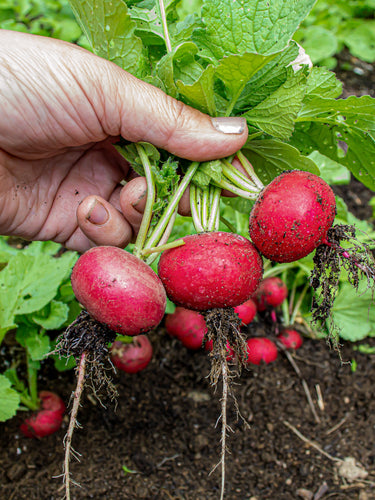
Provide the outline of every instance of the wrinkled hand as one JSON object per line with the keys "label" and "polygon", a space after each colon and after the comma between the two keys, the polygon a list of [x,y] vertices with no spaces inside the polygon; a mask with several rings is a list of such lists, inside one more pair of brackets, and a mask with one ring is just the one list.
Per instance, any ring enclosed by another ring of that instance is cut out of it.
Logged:
{"label": "wrinkled hand", "polygon": [[120,136],[130,141],[146,141],[184,158],[202,161],[229,155],[241,148],[247,138],[247,127],[242,119],[225,119],[216,121],[166,95],[162,91],[135,78],[115,65],[71,44],[43,37],[0,30],[0,234],[20,236],[29,240],[53,240],[81,252],[96,244],[126,246],[138,230],[146,196],[146,187],[144,178],[135,178],[122,187],[119,182],[126,179],[130,172],[129,165],[118,154],[113,146]]}

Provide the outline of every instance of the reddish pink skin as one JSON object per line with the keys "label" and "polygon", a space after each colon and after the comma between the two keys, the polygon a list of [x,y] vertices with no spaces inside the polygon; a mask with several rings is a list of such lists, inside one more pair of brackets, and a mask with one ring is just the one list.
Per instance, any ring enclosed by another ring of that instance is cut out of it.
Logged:
{"label": "reddish pink skin", "polygon": [[41,438],[52,434],[60,429],[66,408],[65,404],[60,397],[53,393],[48,391],[40,391],[39,396],[41,403],[41,409],[34,413],[21,424],[20,429],[25,437],[34,438]]}
{"label": "reddish pink skin", "polygon": [[147,336],[143,335],[138,335],[129,345],[120,341],[115,341],[112,345],[110,354],[111,360],[115,367],[124,372],[133,374],[145,369],[151,360],[153,355],[153,350],[152,345]]}
{"label": "reddish pink skin", "polygon": [[243,325],[247,325],[251,323],[255,317],[257,312],[257,307],[255,302],[251,298],[244,303],[234,308],[234,312],[238,315],[241,320]]}
{"label": "reddish pink skin", "polygon": [[[227,357],[226,358],[227,361],[232,361],[235,357],[235,353],[227,341],[226,349],[228,353]],[[213,342],[214,341],[210,340],[206,342],[205,346],[205,350],[209,351],[211,352],[213,348]]]}
{"label": "reddish pink skin", "polygon": [[288,349],[292,349],[295,350],[299,349],[302,345],[303,343],[303,339],[299,332],[293,329],[285,329],[279,334],[278,338],[283,345]]}
{"label": "reddish pink skin", "polygon": [[133,255],[119,248],[106,246],[92,248],[81,256],[74,266],[71,278],[73,290],[77,299],[87,310],[92,317],[120,334],[132,336],[147,332],[159,324],[164,315],[166,304],[166,296],[164,288],[159,278],[149,266]]}
{"label": "reddish pink skin", "polygon": [[286,284],[278,277],[270,277],[262,280],[259,286],[254,295],[256,302],[258,311],[263,311],[269,308],[276,307],[282,304],[286,298],[288,294],[288,290]]}
{"label": "reddish pink skin", "polygon": [[259,251],[270,260],[277,262],[292,262],[306,256],[325,241],[328,229],[332,226],[336,211],[335,195],[329,185],[319,177],[310,173],[296,170],[281,174],[270,183],[261,193],[251,211],[249,225],[251,239]]}
{"label": "reddish pink skin", "polygon": [[164,251],[160,258],[158,272],[166,290],[168,296],[176,305],[195,310],[202,311],[214,308],[234,307],[248,300],[259,284],[263,271],[262,260],[258,252],[250,241],[236,234],[223,232],[210,232],[183,237],[184,245]]}
{"label": "reddish pink skin", "polygon": [[201,349],[204,337],[207,331],[207,327],[204,319],[202,315],[195,311],[189,310],[182,307],[176,307],[174,313],[166,315],[165,322],[165,326],[168,333],[172,336],[174,336],[180,340],[183,344],[186,347],[193,350]]}
{"label": "reddish pink skin", "polygon": [[247,352],[248,356],[247,363],[252,364],[259,365],[263,362],[268,364],[276,360],[278,353],[277,348],[274,342],[267,338],[254,337],[247,340]]}

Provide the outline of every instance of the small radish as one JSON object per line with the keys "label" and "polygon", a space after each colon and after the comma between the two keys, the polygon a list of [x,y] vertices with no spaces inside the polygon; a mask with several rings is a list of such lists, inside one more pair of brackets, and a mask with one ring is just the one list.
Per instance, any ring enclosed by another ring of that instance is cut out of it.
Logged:
{"label": "small radish", "polygon": [[237,306],[248,300],[259,284],[263,270],[261,256],[250,241],[236,234],[223,232],[208,232],[183,237],[184,245],[166,250],[161,256],[158,268],[159,276],[170,299],[177,305],[190,309],[202,311],[215,308],[224,308]]}
{"label": "small radish", "polygon": [[[227,343],[226,348],[227,355],[226,358],[227,361],[231,361],[235,358],[235,354],[234,351],[229,344],[230,343]],[[213,348],[213,342],[212,340],[208,340],[205,344],[205,350],[212,352]]]}
{"label": "small radish", "polygon": [[65,411],[66,407],[62,399],[57,395],[49,391],[42,391],[39,393],[40,405],[40,410],[34,413],[21,424],[20,429],[25,437],[34,438],[41,438],[52,434],[60,429]]}
{"label": "small radish", "polygon": [[296,350],[300,348],[302,346],[303,342],[302,335],[301,337],[300,333],[293,329],[285,328],[287,329],[282,330],[278,336],[278,338],[283,345],[288,349],[292,349]]}
{"label": "small radish", "polygon": [[71,278],[72,287],[77,299],[87,310],[92,317],[112,330],[120,334],[132,336],[147,332],[158,325],[163,317],[166,305],[166,295],[161,281],[151,268],[137,257],[117,247],[105,246],[99,246],[89,250],[80,257],[74,266]]}
{"label": "small radish", "polygon": [[276,277],[269,277],[262,280],[259,286],[255,292],[253,297],[256,301],[258,311],[264,311],[268,308],[274,308],[282,304],[286,298],[288,294],[288,290],[286,285],[280,278],[275,276]]}
{"label": "small radish", "polygon": [[260,365],[262,361],[267,364],[272,362],[276,360],[278,353],[277,347],[273,341],[267,338],[255,337],[247,340],[247,356],[248,354],[247,362],[250,364]]}
{"label": "small radish", "polygon": [[234,308],[234,312],[238,315],[242,322],[242,325],[247,325],[251,323],[255,317],[257,312],[257,306],[254,300],[250,299],[248,300],[242,304]]}
{"label": "small radish", "polygon": [[332,225],[336,212],[335,196],[329,185],[322,178],[307,172],[294,170],[283,173],[274,179],[260,194],[251,211],[249,225],[251,239],[259,251],[270,260],[277,262],[292,262],[306,256],[321,244],[326,242],[328,231]]}
{"label": "small radish", "polygon": [[202,315],[197,312],[181,307],[176,307],[175,311],[171,314],[167,314],[165,320],[165,326],[168,333],[172,336],[174,336],[180,340],[183,345],[189,349],[196,350],[201,348],[205,334],[207,333],[207,328],[206,323]]}
{"label": "small radish", "polygon": [[152,345],[147,336],[145,335],[139,335],[133,338],[132,343],[125,343],[121,341],[115,341],[112,345],[110,353],[110,357],[112,362],[116,368],[127,373],[136,373],[146,368],[152,358],[153,352]]}

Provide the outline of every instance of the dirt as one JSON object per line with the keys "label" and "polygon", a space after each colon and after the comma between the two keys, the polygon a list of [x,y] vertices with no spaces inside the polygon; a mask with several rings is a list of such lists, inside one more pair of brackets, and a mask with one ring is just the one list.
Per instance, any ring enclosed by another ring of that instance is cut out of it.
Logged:
{"label": "dirt", "polygon": [[[343,365],[337,354],[324,341],[306,339],[293,359],[300,371],[299,376],[283,352],[273,364],[244,371],[233,389],[244,421],[237,418],[233,402],[229,403],[228,420],[233,431],[228,437],[226,500],[315,500],[324,499],[375,500],[375,355],[361,354],[350,342],[342,346]],[[73,478],[81,486],[73,488],[72,499],[180,500],[219,499],[220,472],[212,469],[219,460],[220,446],[220,429],[216,426],[220,413],[220,389],[215,393],[209,382],[210,361],[204,351],[191,352],[168,336],[162,326],[150,334],[154,349],[154,359],[143,372],[133,375],[113,374],[119,394],[117,403],[96,400],[90,388],[86,390],[79,417],[81,428],[76,430],[73,440],[74,449],[81,454],[80,462],[73,460],[71,467]],[[66,415],[61,431],[39,441],[22,437],[18,429],[22,415],[0,425],[0,498],[8,500],[51,500],[65,497],[62,485],[63,439],[69,423]],[[369,219],[373,213],[367,202],[374,194],[353,179],[349,186],[334,188],[341,194],[358,217]],[[68,402],[74,388],[73,372],[57,375],[46,362],[40,388],[55,390]],[[339,73],[347,82],[344,95],[368,93],[373,94],[374,75],[366,65],[369,76],[365,79],[353,71]],[[339,467],[348,456],[361,464],[352,478]],[[313,400],[309,403],[303,385],[304,379]],[[366,342],[375,348],[375,338]]]}

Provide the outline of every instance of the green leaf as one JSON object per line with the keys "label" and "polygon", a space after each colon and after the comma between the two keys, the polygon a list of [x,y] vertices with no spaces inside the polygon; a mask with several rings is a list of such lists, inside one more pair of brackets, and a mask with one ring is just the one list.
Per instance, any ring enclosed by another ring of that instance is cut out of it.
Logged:
{"label": "green leaf", "polygon": [[4,375],[0,375],[0,421],[3,422],[13,417],[16,413],[20,405],[20,396],[15,390],[11,388],[11,384],[9,380]]}
{"label": "green leaf", "polygon": [[245,53],[241,55],[231,55],[223,58],[215,70],[215,76],[221,79],[225,86],[229,103],[229,107],[226,114],[229,115],[234,107],[246,85],[253,76],[275,57],[275,55],[266,56],[250,53]]}
{"label": "green leaf", "polygon": [[67,320],[69,311],[69,307],[66,303],[59,301],[52,300],[44,309],[31,316],[32,321],[37,324],[41,326],[46,330],[56,330],[62,327]]}
{"label": "green leaf", "polygon": [[247,142],[244,148],[244,152],[264,185],[268,185],[273,179],[284,171],[296,169],[310,172],[319,175],[319,171],[315,163],[309,158],[302,155],[297,149],[290,145],[276,140],[255,140]]}
{"label": "green leaf", "polygon": [[37,328],[33,328],[23,324],[18,327],[16,334],[16,339],[23,347],[27,349],[28,353],[33,361],[39,361],[45,358],[51,349],[50,341],[49,337],[42,332],[39,332]]}
{"label": "green leaf", "polygon": [[295,60],[299,52],[298,45],[292,41],[287,48],[277,55],[253,76],[245,87],[237,103],[235,108],[238,112],[245,111],[255,106],[261,102],[267,97],[275,92],[287,79],[288,75],[288,71],[287,67]]}
{"label": "green leaf", "polygon": [[260,0],[253,2],[246,0],[208,0],[203,3],[202,12],[202,18],[205,24],[205,28],[197,28],[193,33],[193,39],[200,48],[200,56],[213,60],[218,60],[228,54],[242,54],[246,52],[254,52],[266,55],[280,51],[286,47],[300,23],[306,17],[316,0]]}
{"label": "green leaf", "polygon": [[322,154],[317,151],[315,151],[308,156],[318,167],[320,172],[320,176],[329,184],[332,185],[339,184],[337,185],[349,184],[351,178],[349,170],[343,165],[333,160]]}
{"label": "green leaf", "polygon": [[321,61],[334,55],[338,52],[338,42],[335,34],[331,31],[321,26],[312,25],[304,29],[301,43],[304,49],[311,59],[314,65]]}
{"label": "green leaf", "polygon": [[76,366],[76,362],[73,356],[70,356],[69,358],[61,357],[57,356],[59,355],[55,355],[51,356],[54,362],[54,368],[60,372],[68,371]]}
{"label": "green leaf", "polygon": [[351,54],[356,57],[369,63],[373,63],[375,60],[375,20],[361,20],[355,28],[351,28],[349,24],[348,29],[340,31],[340,39],[349,49]]}
{"label": "green leaf", "polygon": [[371,290],[365,291],[365,283],[362,283],[361,289],[357,292],[350,284],[344,283],[340,288],[333,305],[332,312],[332,317],[333,323],[337,328],[341,338],[354,342],[362,340],[367,337],[375,335],[375,310],[373,306],[373,300]]}
{"label": "green leaf", "polygon": [[166,88],[168,94],[174,97],[177,97],[177,88],[176,83],[178,79],[183,83],[189,85],[193,84],[201,76],[203,69],[201,65],[195,61],[195,54],[197,53],[198,49],[193,42],[183,42],[172,51],[164,56],[158,63],[156,67],[157,76],[162,80]]}
{"label": "green leaf", "polygon": [[192,180],[195,184],[203,188],[207,188],[211,181],[220,182],[222,178],[222,168],[220,160],[214,160],[212,161],[204,162],[200,164]]}
{"label": "green leaf", "polygon": [[306,89],[306,74],[302,71],[295,73],[291,70],[289,77],[283,85],[279,87],[276,91],[255,107],[244,114],[249,124],[258,127],[264,132],[274,137],[282,139],[286,139],[290,137],[293,131],[295,121],[300,110]]}
{"label": "green leaf", "polygon": [[342,92],[342,82],[338,80],[333,72],[329,71],[324,68],[318,67],[313,67],[309,73],[307,81],[306,98],[317,96],[329,98],[336,98],[340,96]]}
{"label": "green leaf", "polygon": [[203,112],[209,113],[212,117],[217,115],[216,109],[214,87],[214,77],[215,71],[213,66],[209,64],[198,79],[194,83],[189,85],[184,83],[181,81],[177,81],[177,88],[181,98],[188,104]]}
{"label": "green leaf", "polygon": [[113,62],[125,70],[137,76],[141,77],[144,73],[146,62],[145,50],[141,40],[135,35],[136,23],[131,19],[125,2],[121,0],[69,0],[71,6],[87,38],[90,42],[96,54]]}
{"label": "green leaf", "polygon": [[56,296],[58,289],[62,282],[68,278],[78,255],[72,252],[67,252],[57,258],[41,253],[29,255],[24,252],[19,252],[9,260],[8,264],[0,273],[0,342],[8,330],[17,326],[15,315],[25,315],[36,312],[46,306]]}

